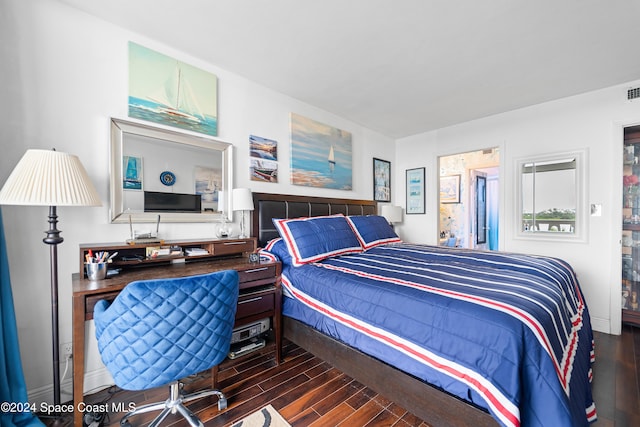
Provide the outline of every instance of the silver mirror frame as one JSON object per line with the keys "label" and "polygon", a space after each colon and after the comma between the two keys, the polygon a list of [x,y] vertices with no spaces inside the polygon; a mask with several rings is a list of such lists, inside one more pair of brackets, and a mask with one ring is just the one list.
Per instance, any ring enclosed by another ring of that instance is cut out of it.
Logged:
{"label": "silver mirror frame", "polygon": [[233,213],[231,209],[231,190],[233,186],[233,145],[219,139],[205,135],[158,125],[152,125],[142,121],[111,118],[110,175],[110,204],[109,215],[112,223],[126,223],[130,221],[138,223],[156,222],[159,213],[128,211],[124,208],[123,179],[123,145],[127,134],[138,135],[195,147],[209,149],[221,152],[222,156],[223,171],[224,211],[212,213],[161,213],[161,222],[183,223],[204,222],[220,222],[224,220],[232,221]]}

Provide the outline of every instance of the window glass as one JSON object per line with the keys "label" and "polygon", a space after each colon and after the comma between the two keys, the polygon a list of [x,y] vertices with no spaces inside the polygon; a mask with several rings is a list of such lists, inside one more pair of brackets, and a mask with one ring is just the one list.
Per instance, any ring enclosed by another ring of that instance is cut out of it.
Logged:
{"label": "window glass", "polygon": [[520,206],[518,218],[519,235],[525,236],[572,238],[581,237],[583,233],[582,224],[584,216],[582,190],[583,192],[584,160],[584,153],[573,153],[559,156],[536,159],[521,160],[518,165],[519,177],[519,194]]}

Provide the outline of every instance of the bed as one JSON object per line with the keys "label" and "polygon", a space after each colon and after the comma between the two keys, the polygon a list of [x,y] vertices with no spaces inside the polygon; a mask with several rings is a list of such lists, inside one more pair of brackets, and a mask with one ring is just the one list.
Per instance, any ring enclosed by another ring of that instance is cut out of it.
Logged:
{"label": "bed", "polygon": [[272,256],[282,261],[284,336],[433,425],[515,426],[586,425],[596,419],[590,384],[593,341],[588,311],[572,268],[559,259],[495,252],[489,252],[403,243],[381,217],[376,216],[376,202],[363,200],[335,199],[255,193],[252,231],[264,248],[263,256]]}

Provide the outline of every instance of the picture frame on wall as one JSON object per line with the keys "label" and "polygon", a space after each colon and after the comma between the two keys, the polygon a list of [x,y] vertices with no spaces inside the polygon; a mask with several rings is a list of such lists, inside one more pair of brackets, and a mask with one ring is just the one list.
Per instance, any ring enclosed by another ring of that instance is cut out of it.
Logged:
{"label": "picture frame on wall", "polygon": [[440,203],[460,203],[460,181],[461,175],[457,175],[443,176],[440,177]]}
{"label": "picture frame on wall", "polygon": [[373,187],[374,201],[389,202],[391,201],[391,162],[373,157]]}
{"label": "picture frame on wall", "polygon": [[425,214],[425,167],[420,168],[408,169],[406,171],[406,214]]}
{"label": "picture frame on wall", "polygon": [[216,75],[206,70],[199,68],[130,41],[129,46],[129,80],[128,113],[130,117],[213,136],[218,135],[218,117],[217,104],[218,80]]}
{"label": "picture frame on wall", "polygon": [[290,169],[291,184],[304,186],[335,189],[349,191],[353,190],[352,163],[352,133],[291,112],[290,117],[291,147],[290,157],[291,161]]}
{"label": "picture frame on wall", "polygon": [[123,155],[122,180],[124,190],[132,190],[139,191],[143,190],[143,160],[141,156]]}

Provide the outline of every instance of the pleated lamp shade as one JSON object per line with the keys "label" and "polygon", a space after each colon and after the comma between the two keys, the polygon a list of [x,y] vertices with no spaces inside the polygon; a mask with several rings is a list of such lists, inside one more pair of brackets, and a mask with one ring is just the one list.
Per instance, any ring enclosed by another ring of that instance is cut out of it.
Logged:
{"label": "pleated lamp shade", "polygon": [[30,149],[26,152],[13,171],[0,191],[0,204],[15,205],[75,206],[102,206],[101,200],[86,171],[77,156],[51,150]]}

